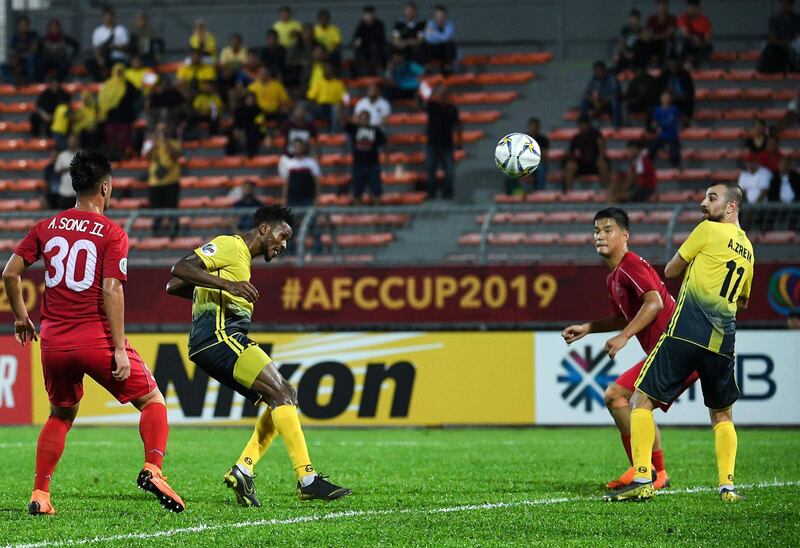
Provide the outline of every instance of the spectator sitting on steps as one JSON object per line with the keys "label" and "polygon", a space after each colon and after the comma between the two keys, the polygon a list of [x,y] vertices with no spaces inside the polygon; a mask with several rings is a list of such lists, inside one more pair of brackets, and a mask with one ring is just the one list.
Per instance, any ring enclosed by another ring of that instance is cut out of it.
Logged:
{"label": "spectator sitting on steps", "polygon": [[583,116],[577,120],[579,131],[571,140],[564,166],[564,191],[569,192],[572,188],[576,177],[584,175],[598,175],[604,188],[608,188],[611,181],[611,169],[605,154],[606,146],[602,133],[591,125],[590,118]]}
{"label": "spectator sitting on steps", "polygon": [[620,88],[616,77],[608,71],[604,62],[598,61],[593,64],[593,73],[583,93],[581,104],[581,116],[590,116],[597,118],[606,113],[610,114],[615,127],[621,127],[620,96]]}

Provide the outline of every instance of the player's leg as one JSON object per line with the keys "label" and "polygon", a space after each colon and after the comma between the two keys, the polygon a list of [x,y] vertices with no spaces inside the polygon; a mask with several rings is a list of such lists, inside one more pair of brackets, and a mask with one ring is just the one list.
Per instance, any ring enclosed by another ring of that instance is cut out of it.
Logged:
{"label": "player's leg", "polygon": [[253,482],[255,466],[268,450],[277,435],[277,430],[272,419],[272,409],[267,405],[266,408],[257,419],[254,431],[236,463],[225,475],[223,479],[226,485],[236,493],[237,501],[242,506],[251,506],[260,507],[260,502],[256,496]]}

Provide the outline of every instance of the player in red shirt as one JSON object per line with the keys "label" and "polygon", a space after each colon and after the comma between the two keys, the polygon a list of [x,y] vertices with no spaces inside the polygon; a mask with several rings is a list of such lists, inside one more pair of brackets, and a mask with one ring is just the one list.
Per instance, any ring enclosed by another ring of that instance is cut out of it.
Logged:
{"label": "player in red shirt", "polygon": [[169,485],[160,471],[168,437],[167,413],[164,399],[152,375],[137,352],[129,346],[125,336],[123,283],[127,280],[128,236],[121,227],[102,214],[108,208],[112,189],[111,165],[102,154],[92,151],[78,151],[70,165],[72,184],[77,194],[76,206],[37,223],[18,246],[3,270],[3,282],[15,319],[15,339],[24,346],[27,341],[40,338],[25,306],[21,286],[21,276],[30,265],[43,258],[45,267],[45,290],[42,302],[41,357],[45,384],[52,410],[38,438],[34,488],[28,508],[30,514],[55,514],[50,498],[50,483],[53,472],[64,450],[66,436],[76,416],[83,393],[83,376],[88,375],[112,394],[121,403],[132,403],[141,413],[139,428],[145,451],[145,463],[137,479],[138,487],[154,493],[164,508],[177,512],[184,510],[184,502]]}
{"label": "player in red shirt", "polygon": [[[675,310],[675,300],[668,292],[663,282],[649,263],[628,249],[629,221],[627,213],[620,208],[612,207],[597,212],[594,219],[594,239],[596,249],[612,272],[606,280],[614,315],[605,318],[582,324],[568,326],[561,333],[568,345],[591,333],[621,330],[619,334],[609,339],[605,345],[605,350],[612,359],[627,343],[631,337],[636,336],[642,348],[649,354],[656,344]],[[608,488],[615,489],[631,484],[635,473],[633,469],[630,436],[630,399],[635,389],[634,384],[644,364],[642,360],[617,378],[605,391],[606,406],[614,419],[631,466],[618,479],[607,484]],[[659,489],[669,486],[669,478],[665,469],[660,434],[657,429],[652,455],[652,463],[657,475],[654,486]],[[684,389],[692,384],[698,377],[695,372],[684,384]],[[665,413],[670,407],[666,405],[661,407]]]}

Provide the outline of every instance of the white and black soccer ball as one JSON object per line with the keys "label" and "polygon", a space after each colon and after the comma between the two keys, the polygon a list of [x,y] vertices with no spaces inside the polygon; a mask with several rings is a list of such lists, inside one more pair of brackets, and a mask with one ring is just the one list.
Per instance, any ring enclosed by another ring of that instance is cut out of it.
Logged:
{"label": "white and black soccer ball", "polygon": [[511,133],[499,140],[495,152],[495,163],[506,175],[516,178],[531,174],[539,166],[541,159],[541,153],[539,145],[532,137],[523,133]]}

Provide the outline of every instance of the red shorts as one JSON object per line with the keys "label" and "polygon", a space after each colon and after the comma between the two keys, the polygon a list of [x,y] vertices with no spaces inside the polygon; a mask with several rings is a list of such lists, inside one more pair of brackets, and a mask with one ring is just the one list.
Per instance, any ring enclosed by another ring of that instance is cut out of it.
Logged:
{"label": "red shorts", "polygon": [[71,407],[78,403],[83,395],[83,376],[88,375],[115,397],[121,403],[127,403],[147,394],[158,386],[151,373],[138,353],[127,344],[126,349],[131,364],[130,375],[125,381],[118,381],[112,378],[114,352],[112,348],[99,348],[93,347],[68,350],[42,350],[41,356],[44,380],[50,403],[58,407]]}
{"label": "red shorts", "polygon": [[[635,383],[644,365],[645,359],[638,363],[620,375],[615,381],[617,385],[631,392],[635,392]],[[689,377],[684,380],[683,385],[676,399],[700,377],[695,370]],[[667,412],[671,406],[673,402],[666,404],[658,403],[657,405],[663,412]]]}

